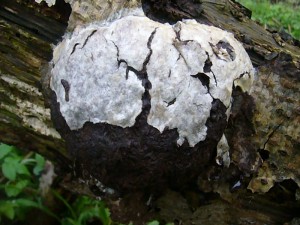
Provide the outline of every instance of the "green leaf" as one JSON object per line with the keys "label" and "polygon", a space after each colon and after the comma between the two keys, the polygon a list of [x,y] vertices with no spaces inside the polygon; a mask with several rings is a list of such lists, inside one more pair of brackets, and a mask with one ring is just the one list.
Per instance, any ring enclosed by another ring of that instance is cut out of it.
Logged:
{"label": "green leaf", "polygon": [[84,211],[80,213],[78,218],[77,219],[77,223],[82,224],[86,224],[86,221],[93,218],[96,218],[96,216],[93,209],[88,210],[90,211]]}
{"label": "green leaf", "polygon": [[17,169],[18,163],[18,159],[10,157],[6,157],[8,158],[5,158],[4,163],[2,165],[2,172],[5,177],[10,180],[13,181],[16,179]]}
{"label": "green leaf", "polygon": [[38,154],[35,154],[36,165],[35,166],[33,170],[33,172],[35,175],[39,175],[44,169],[45,163],[45,158]]}
{"label": "green leaf", "polygon": [[52,192],[56,198],[60,200],[68,209],[70,214],[71,214],[72,218],[76,218],[77,217],[73,209],[70,204],[66,201],[67,200],[63,198],[57,191],[53,190],[52,191]]}
{"label": "green leaf", "polygon": [[12,151],[13,147],[8,145],[2,144],[0,144],[0,159],[4,158],[6,155]]}
{"label": "green leaf", "polygon": [[[61,225],[78,225],[78,223],[74,220],[70,218],[63,218],[61,221]],[[81,223],[80,225],[82,225]]]}
{"label": "green leaf", "polygon": [[153,221],[146,224],[148,225],[159,225],[159,222],[155,220],[156,221]]}
{"label": "green leaf", "polygon": [[86,206],[83,211],[80,212],[78,220],[77,220],[79,224],[86,224],[87,221],[91,219],[97,219],[101,220],[102,224],[105,225],[110,225],[111,223],[111,221],[109,217],[109,212],[104,207],[100,207],[97,205],[88,205],[90,206]]}
{"label": "green leaf", "polygon": [[19,163],[18,165],[17,163],[17,167],[16,170],[18,174],[21,174],[30,176],[30,173],[27,167],[23,164]]}
{"label": "green leaf", "polygon": [[14,206],[14,204],[10,201],[0,201],[0,216],[3,215],[7,217],[8,219],[13,220],[15,215]]}
{"label": "green leaf", "polygon": [[37,202],[27,199],[26,199],[21,198],[19,199],[14,200],[14,203],[19,207],[32,207],[39,208],[40,206]]}
{"label": "green leaf", "polygon": [[18,195],[22,192],[25,187],[27,187],[30,182],[27,180],[22,180],[16,183],[8,182],[7,182],[5,186],[5,191],[7,196],[10,197],[14,197]]}
{"label": "green leaf", "polygon": [[104,225],[110,225],[112,221],[111,221],[109,209],[108,208],[104,208],[104,207],[105,206],[99,208],[99,216],[103,224]]}

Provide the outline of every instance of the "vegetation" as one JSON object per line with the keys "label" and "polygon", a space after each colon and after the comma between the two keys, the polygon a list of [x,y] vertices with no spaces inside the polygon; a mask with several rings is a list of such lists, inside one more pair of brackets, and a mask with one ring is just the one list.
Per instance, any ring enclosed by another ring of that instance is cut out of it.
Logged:
{"label": "vegetation", "polygon": [[[39,210],[39,212],[54,218],[59,223],[62,225],[83,225],[92,220],[97,220],[101,221],[103,225],[108,225],[112,224],[109,215],[109,211],[105,207],[103,202],[94,200],[84,196],[77,198],[74,202],[70,203],[57,191],[53,189],[49,189],[57,202],[61,202],[65,209],[59,214],[46,206],[44,205],[46,199],[45,194],[45,189],[48,189],[47,184],[49,185],[52,183],[42,178],[46,163],[46,161],[41,155],[31,152],[24,156],[21,153],[17,148],[3,144],[0,144],[0,164],[1,168],[0,179],[0,196],[2,200],[0,202],[0,223],[4,221],[7,224],[13,224],[17,222],[20,224],[28,224],[28,220],[27,215],[33,210]],[[52,179],[49,174],[47,179]]]}
{"label": "vegetation", "polygon": [[[43,176],[49,177],[45,171],[47,161],[41,155],[30,152],[24,156],[20,150],[12,146],[0,144],[0,165],[1,169],[0,174],[0,224],[28,224],[32,224],[28,215],[33,211],[38,210],[38,217],[35,212],[35,218],[42,216],[47,216],[53,218],[56,224],[67,225],[83,225],[90,224],[97,221],[104,225],[115,225],[119,224],[111,221],[109,210],[105,206],[104,202],[96,200],[86,196],[76,196],[72,195],[72,199],[67,197],[71,194],[69,193],[64,196],[59,188],[50,188],[51,182],[48,182],[49,188],[42,179]],[[48,199],[50,194],[55,201],[50,205],[45,205]],[[148,225],[159,225],[159,221],[152,221]],[[56,208],[58,204],[60,207]],[[48,188],[48,194],[46,193]]]}
{"label": "vegetation", "polygon": [[21,157],[18,150],[14,147],[2,144],[0,146],[0,162],[2,170],[0,177],[0,193],[1,199],[5,199],[0,201],[0,223],[4,216],[5,217],[11,220],[17,218],[22,220],[25,216],[28,209],[34,207],[44,209],[38,196],[38,184],[34,178],[42,172],[45,161],[46,160],[36,153],[32,158],[29,154],[25,157]]}
{"label": "vegetation", "polygon": [[270,29],[283,30],[293,35],[296,39],[300,40],[300,4],[299,0],[272,1],[268,0],[238,0],[241,4],[248,8],[252,11],[252,19],[259,21],[262,24]]}

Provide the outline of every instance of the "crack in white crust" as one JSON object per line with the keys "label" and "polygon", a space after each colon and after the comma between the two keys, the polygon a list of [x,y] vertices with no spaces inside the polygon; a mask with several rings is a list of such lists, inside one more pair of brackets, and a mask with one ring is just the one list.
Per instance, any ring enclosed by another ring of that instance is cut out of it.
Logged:
{"label": "crack in white crust", "polygon": [[[134,126],[136,117],[142,112],[142,96],[145,91],[141,81],[134,72],[130,70],[127,79],[128,66],[137,71],[143,70],[143,64],[149,53],[147,43],[152,32],[156,29],[150,48],[152,52],[149,62],[146,66],[148,78],[153,87],[149,90],[151,97],[151,107],[147,123],[162,132],[166,129],[176,128],[179,134],[178,145],[182,145],[186,138],[190,146],[194,146],[199,142],[205,140],[207,128],[205,124],[209,117],[213,99],[220,99],[228,109],[229,108],[233,84],[242,86],[243,91],[247,91],[251,85],[253,77],[253,69],[250,59],[240,43],[234,39],[232,34],[213,27],[200,24],[193,20],[179,22],[173,26],[156,22],[145,17],[127,16],[106,25],[93,24],[85,28],[79,29],[69,38],[56,47],[52,70],[51,89],[55,91],[60,106],[60,110],[71,130],[79,129],[88,121],[95,123],[106,123],[119,126],[124,128]],[[222,46],[218,47],[220,41],[228,43],[235,54],[233,59]],[[209,85],[204,85],[201,80],[195,77],[196,74],[209,77]],[[62,79],[67,81],[70,87],[67,101],[64,87],[61,82]],[[210,70],[204,70],[207,60],[211,60]],[[246,72],[247,76],[239,77]]]}

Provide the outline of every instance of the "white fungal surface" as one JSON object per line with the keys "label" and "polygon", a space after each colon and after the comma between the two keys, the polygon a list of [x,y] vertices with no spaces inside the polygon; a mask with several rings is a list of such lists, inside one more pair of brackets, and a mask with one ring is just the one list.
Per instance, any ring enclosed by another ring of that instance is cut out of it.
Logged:
{"label": "white fungal surface", "polygon": [[[207,131],[206,122],[210,115],[213,99],[219,99],[229,110],[233,85],[239,85],[245,91],[249,91],[253,78],[253,69],[250,59],[241,44],[229,33],[214,27],[200,24],[193,20],[178,22],[174,25],[157,23],[144,16],[127,16],[108,23],[101,23],[79,28],[55,48],[54,53],[52,75],[50,85],[51,89],[55,91],[60,106],[60,110],[67,123],[72,130],[80,129],[88,120],[94,123],[107,123],[125,128],[134,126],[136,118],[142,111],[143,104],[142,99],[144,93],[148,90],[151,98],[151,107],[147,123],[162,132],[166,129],[176,128],[179,134],[178,146],[187,140],[190,146],[194,146],[199,142],[205,140]],[[145,71],[147,76],[142,79],[139,74]],[[145,79],[150,83],[150,87],[145,85]]]}
{"label": "white fungal surface", "polygon": [[40,4],[42,1],[45,1],[47,3],[48,7],[50,7],[54,5],[55,5],[56,1],[56,0],[36,0],[34,1]]}

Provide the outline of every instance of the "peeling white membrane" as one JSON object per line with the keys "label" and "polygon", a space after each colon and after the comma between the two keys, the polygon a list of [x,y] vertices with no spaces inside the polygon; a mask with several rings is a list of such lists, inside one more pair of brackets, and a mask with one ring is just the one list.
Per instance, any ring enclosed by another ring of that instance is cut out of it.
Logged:
{"label": "peeling white membrane", "polygon": [[48,7],[50,7],[54,5],[55,5],[56,1],[56,0],[36,0],[34,1],[40,4],[42,1],[45,1],[47,3]]}
{"label": "peeling white membrane", "polygon": [[[147,123],[162,132],[166,129],[176,128],[179,134],[178,145],[182,145],[186,139],[190,146],[194,146],[199,142],[205,140],[207,129],[205,124],[210,115],[213,99],[220,99],[229,110],[233,85],[239,85],[245,91],[249,91],[253,78],[253,69],[250,59],[241,44],[229,33],[214,27],[200,24],[193,20],[186,20],[173,25],[159,23],[142,16],[127,16],[110,23],[94,24],[78,29],[55,48],[54,53],[51,83],[51,89],[55,91],[60,106],[60,110],[70,128],[74,130],[79,129],[88,121],[95,123],[106,123],[123,127],[132,127],[135,123],[136,118],[142,111],[142,97],[145,91],[142,81],[133,71],[141,71],[147,62],[146,69],[149,80],[152,86],[149,90],[151,97],[151,107]],[[202,78],[209,80],[208,84],[203,83]],[[133,68],[128,72],[128,68]]]}

